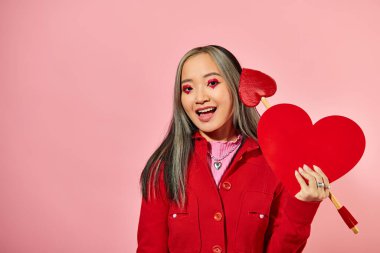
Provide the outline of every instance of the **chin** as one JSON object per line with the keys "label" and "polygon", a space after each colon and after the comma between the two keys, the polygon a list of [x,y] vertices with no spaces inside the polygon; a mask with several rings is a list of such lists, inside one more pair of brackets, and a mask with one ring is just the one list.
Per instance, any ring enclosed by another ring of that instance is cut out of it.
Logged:
{"label": "chin", "polygon": [[198,127],[198,128],[200,131],[208,133],[213,132],[219,129],[220,128],[213,126],[209,126],[211,127]]}

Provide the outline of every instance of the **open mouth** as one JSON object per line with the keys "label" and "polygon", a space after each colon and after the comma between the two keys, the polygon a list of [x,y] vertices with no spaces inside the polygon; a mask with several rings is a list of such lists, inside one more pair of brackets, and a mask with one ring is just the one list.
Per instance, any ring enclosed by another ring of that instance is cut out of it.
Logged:
{"label": "open mouth", "polygon": [[211,114],[215,112],[217,108],[215,107],[211,107],[203,110],[197,110],[196,112],[198,116],[206,114]]}

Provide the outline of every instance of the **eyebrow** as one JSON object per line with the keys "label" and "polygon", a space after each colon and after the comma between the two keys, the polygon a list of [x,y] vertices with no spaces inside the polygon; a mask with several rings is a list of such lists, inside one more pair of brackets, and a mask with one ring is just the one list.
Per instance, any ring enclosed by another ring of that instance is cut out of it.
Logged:
{"label": "eyebrow", "polygon": [[[210,72],[210,73],[204,75],[203,78],[205,78],[212,75],[215,75],[222,76],[218,73],[214,72]],[[192,82],[192,79],[185,79],[181,81],[181,85],[182,84],[186,82]]]}

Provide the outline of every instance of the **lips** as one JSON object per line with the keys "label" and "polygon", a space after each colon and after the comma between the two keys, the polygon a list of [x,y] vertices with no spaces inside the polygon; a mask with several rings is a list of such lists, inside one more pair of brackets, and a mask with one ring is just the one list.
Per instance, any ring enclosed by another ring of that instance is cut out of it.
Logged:
{"label": "lips", "polygon": [[217,107],[211,106],[206,106],[208,107],[203,107],[198,109],[195,111],[198,116],[203,115],[201,114],[205,114],[214,113],[216,111]]}
{"label": "lips", "polygon": [[206,107],[198,108],[196,111],[198,118],[201,122],[206,122],[210,121],[213,117],[214,115],[214,113],[217,109],[217,107],[212,106],[208,106]]}

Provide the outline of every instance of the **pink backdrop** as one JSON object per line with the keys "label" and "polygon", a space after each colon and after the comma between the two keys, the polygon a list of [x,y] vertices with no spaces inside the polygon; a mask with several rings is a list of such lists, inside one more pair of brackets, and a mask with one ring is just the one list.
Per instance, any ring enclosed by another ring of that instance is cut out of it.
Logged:
{"label": "pink backdrop", "polygon": [[338,114],[352,118],[363,128],[367,139],[367,147],[364,156],[355,169],[333,185],[334,193],[351,211],[358,220],[360,233],[356,236],[346,227],[328,199],[322,204],[313,224],[311,237],[304,252],[380,252],[376,217],[380,213],[379,194],[379,134],[375,132],[380,128],[378,104],[380,53],[379,17],[380,7],[379,1],[316,1],[225,1],[152,1],[90,0],[56,1],[46,0],[22,1],[0,0],[0,253],[81,252],[134,252],[136,248],[136,234],[140,204],[139,175],[147,159],[162,139],[168,126],[172,109],[172,91],[176,66],[181,56],[192,47],[209,44],[219,44],[231,50],[245,67],[259,69],[271,75],[278,83],[278,93],[268,100],[273,104],[288,102],[301,106],[316,120],[327,115]]}

